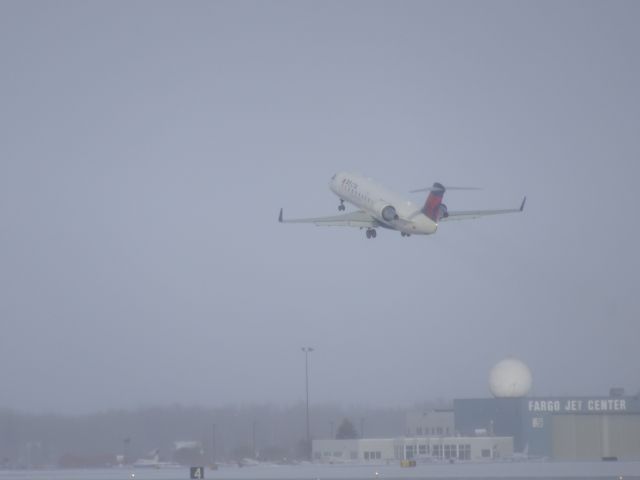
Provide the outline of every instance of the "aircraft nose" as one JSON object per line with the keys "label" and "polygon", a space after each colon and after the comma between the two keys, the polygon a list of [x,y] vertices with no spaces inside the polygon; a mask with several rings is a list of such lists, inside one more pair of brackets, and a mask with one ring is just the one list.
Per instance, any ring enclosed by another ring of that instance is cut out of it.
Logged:
{"label": "aircraft nose", "polygon": [[336,172],[331,178],[329,182],[329,187],[331,188],[335,186],[337,181],[338,174]]}

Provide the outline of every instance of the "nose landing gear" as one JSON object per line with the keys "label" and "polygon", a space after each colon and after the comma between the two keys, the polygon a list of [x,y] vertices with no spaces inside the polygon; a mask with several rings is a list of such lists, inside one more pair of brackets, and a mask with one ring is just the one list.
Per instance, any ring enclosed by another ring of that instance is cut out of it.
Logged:
{"label": "nose landing gear", "polygon": [[344,204],[344,200],[342,199],[340,199],[340,205],[338,206],[338,210],[340,211],[344,211],[346,208]]}
{"label": "nose landing gear", "polygon": [[376,238],[377,234],[376,230],[371,228],[368,228],[366,231],[366,236],[368,239],[375,238]]}
{"label": "nose landing gear", "polygon": [[409,237],[411,234],[403,232],[401,232],[401,236],[405,237]]}

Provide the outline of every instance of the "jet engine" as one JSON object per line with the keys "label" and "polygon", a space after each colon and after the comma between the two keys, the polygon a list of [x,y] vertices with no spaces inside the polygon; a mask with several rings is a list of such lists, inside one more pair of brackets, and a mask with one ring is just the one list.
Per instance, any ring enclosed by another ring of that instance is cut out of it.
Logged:
{"label": "jet engine", "polygon": [[382,204],[377,206],[376,210],[378,211],[380,216],[384,221],[389,222],[398,219],[397,210],[391,205],[386,204]]}

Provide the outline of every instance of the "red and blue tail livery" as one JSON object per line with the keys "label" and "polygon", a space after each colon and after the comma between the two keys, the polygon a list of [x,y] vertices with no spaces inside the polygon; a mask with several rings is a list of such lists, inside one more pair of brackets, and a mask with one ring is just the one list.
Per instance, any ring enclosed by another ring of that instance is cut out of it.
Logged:
{"label": "red and blue tail livery", "polygon": [[441,183],[435,182],[432,187],[422,210],[422,213],[432,220],[437,223],[441,218],[445,218],[448,216],[446,204],[441,203],[446,189]]}

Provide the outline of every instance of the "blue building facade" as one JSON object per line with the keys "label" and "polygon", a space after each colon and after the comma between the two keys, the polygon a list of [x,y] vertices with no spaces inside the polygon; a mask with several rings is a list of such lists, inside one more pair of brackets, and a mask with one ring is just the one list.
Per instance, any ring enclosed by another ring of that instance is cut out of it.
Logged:
{"label": "blue building facade", "polygon": [[607,397],[535,397],[513,398],[454,399],[454,421],[456,434],[471,435],[485,431],[491,435],[514,437],[514,451],[536,456],[553,458],[582,459],[601,457],[616,457],[640,459],[640,398],[627,396],[611,396]]}

